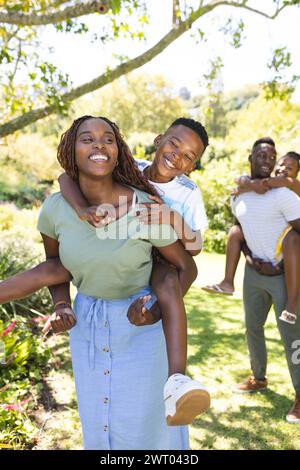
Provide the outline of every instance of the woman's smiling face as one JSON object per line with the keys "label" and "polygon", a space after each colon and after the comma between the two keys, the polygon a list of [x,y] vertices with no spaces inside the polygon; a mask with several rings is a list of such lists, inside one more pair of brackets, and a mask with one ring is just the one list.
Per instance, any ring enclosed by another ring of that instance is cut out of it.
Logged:
{"label": "woman's smiling face", "polygon": [[91,177],[105,176],[111,174],[116,166],[118,157],[118,148],[114,132],[111,126],[105,121],[99,118],[92,118],[84,121],[78,128],[75,144],[75,157],[79,172]]}

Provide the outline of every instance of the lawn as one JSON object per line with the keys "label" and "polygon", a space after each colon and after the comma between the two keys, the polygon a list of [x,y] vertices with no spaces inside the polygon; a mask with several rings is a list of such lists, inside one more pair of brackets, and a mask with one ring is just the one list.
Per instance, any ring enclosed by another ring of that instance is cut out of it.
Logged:
{"label": "lawn", "polygon": [[[224,262],[224,256],[212,254],[201,254],[197,259],[199,274],[197,281],[186,298],[189,326],[189,360],[188,371],[193,377],[201,380],[210,387],[212,395],[212,406],[210,411],[195,421],[191,429],[191,449],[300,449],[300,426],[285,423],[285,415],[292,403],[293,393],[282,347],[272,311],[268,321],[266,331],[269,355],[268,375],[271,389],[263,393],[248,395],[238,395],[231,393],[235,383],[245,378],[249,373],[249,365],[244,335],[241,295],[242,262],[237,277],[237,294],[232,298],[210,295],[201,291],[199,286],[211,282],[216,282],[221,279]],[[81,445],[80,440],[80,426],[76,410],[76,402],[73,382],[71,376],[71,367],[66,335],[50,339],[55,343],[53,348],[57,363],[57,370],[53,370],[45,383],[47,402],[46,408],[40,412],[41,434],[37,449],[79,449]]]}

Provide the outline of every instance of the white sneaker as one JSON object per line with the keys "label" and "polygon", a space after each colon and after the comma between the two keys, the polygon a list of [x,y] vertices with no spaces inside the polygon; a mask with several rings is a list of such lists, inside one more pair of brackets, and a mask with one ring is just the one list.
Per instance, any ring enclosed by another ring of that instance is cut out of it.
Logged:
{"label": "white sneaker", "polygon": [[173,374],[167,381],[164,388],[164,395],[167,424],[171,426],[178,425],[184,425],[191,424],[194,418],[198,415],[208,410],[210,406],[210,395],[207,389],[200,382],[193,380],[187,376],[182,374]]}

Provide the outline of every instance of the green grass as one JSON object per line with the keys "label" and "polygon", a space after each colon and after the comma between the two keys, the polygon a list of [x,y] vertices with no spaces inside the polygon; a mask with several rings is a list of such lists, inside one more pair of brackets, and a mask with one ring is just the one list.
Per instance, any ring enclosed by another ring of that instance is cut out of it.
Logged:
{"label": "green grass", "polygon": [[[202,253],[195,258],[198,269],[198,276],[196,280],[194,285],[197,287],[214,284],[219,282],[224,278],[225,257],[226,256],[214,253]],[[244,257],[240,260],[235,278],[235,291],[234,298],[242,298],[242,288],[244,265]]]}
{"label": "green grass", "polygon": [[[244,333],[243,312],[241,294],[243,262],[240,265],[236,281],[237,292],[234,298],[208,294],[194,287],[186,298],[189,326],[189,361],[188,370],[191,375],[207,384],[212,393],[212,406],[210,411],[195,421],[191,429],[191,445],[193,449],[300,449],[300,426],[290,424],[285,421],[285,415],[291,406],[294,395],[282,345],[278,333],[273,311],[270,312],[266,327],[266,333],[268,353],[268,366],[269,390],[261,393],[241,395],[231,393],[234,385],[245,378],[250,373],[248,356]],[[213,254],[202,254],[197,259],[199,274],[196,286],[221,281],[224,267],[224,256]]]}
{"label": "green grass", "polygon": [[[199,275],[194,287],[186,297],[186,302],[189,324],[189,353],[188,370],[191,375],[207,384],[212,394],[212,409],[195,421],[190,431],[192,449],[300,449],[300,426],[290,424],[285,421],[285,416],[292,403],[293,391],[282,347],[272,311],[267,323],[266,332],[269,360],[268,375],[271,389],[260,394],[238,395],[231,393],[234,385],[249,375],[250,371],[244,332],[242,304],[241,300],[242,264],[239,268],[236,285],[238,294],[231,298],[207,294],[199,289],[200,285],[221,281],[224,264],[224,256],[212,254],[201,254],[197,259]],[[40,443],[37,448],[60,449],[80,448],[80,427],[76,409],[74,385],[71,376],[71,366],[66,337],[62,335],[55,338],[54,354],[58,362],[58,370],[52,371],[49,381],[50,391],[56,404],[49,419],[42,430]]]}

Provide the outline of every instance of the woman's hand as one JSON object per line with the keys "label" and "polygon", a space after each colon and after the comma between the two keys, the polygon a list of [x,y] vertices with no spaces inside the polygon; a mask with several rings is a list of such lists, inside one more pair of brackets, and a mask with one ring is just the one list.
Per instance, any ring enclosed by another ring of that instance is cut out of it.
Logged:
{"label": "woman's hand", "polygon": [[55,311],[50,317],[46,323],[42,331],[46,337],[51,328],[55,334],[56,333],[64,332],[72,328],[76,323],[76,318],[74,313],[71,307],[68,306],[64,307],[58,307]]}
{"label": "woman's hand", "polygon": [[136,326],[140,326],[151,325],[155,323],[160,320],[160,315],[155,315],[152,306],[150,310],[145,307],[145,304],[151,299],[151,295],[146,295],[148,296],[141,297],[135,300],[129,307],[127,315],[129,322]]}

